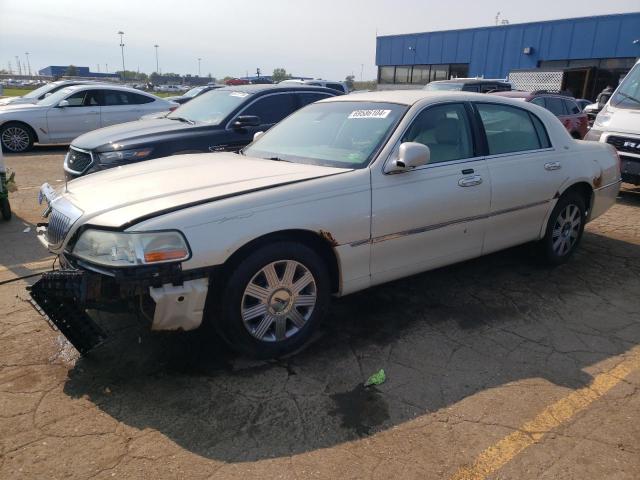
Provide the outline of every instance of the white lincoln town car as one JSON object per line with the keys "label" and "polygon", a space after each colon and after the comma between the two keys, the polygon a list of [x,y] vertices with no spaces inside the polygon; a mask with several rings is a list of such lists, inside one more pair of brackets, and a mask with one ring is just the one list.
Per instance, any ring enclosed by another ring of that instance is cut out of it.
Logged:
{"label": "white lincoln town car", "polygon": [[48,223],[38,226],[39,239],[60,258],[61,269],[47,273],[30,289],[34,304],[83,354],[106,339],[105,330],[87,315],[86,309],[139,308],[153,330],[192,330],[209,324],[235,349],[256,357],[278,356],[299,348],[310,336],[327,311],[330,298],[528,242],[538,242],[540,255],[551,264],[565,263],[579,244],[586,223],[604,213],[615,201],[620,185],[619,158],[610,145],[574,140],[553,114],[536,105],[473,93],[404,91],[364,93],[326,99],[295,112],[240,152],[185,155],[128,165],[72,181],[59,192],[43,184],[40,197],[47,202]]}

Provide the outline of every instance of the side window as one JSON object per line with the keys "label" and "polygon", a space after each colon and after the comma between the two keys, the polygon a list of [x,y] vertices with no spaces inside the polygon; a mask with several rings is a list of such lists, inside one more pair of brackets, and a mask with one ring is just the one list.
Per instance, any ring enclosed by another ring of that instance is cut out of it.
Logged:
{"label": "side window", "polygon": [[563,100],[558,97],[554,97],[548,96],[550,97],[546,97],[546,108],[556,115],[556,116],[565,115],[567,114],[565,110]]}
{"label": "side window", "polygon": [[129,100],[127,94],[127,92],[114,90],[104,90],[104,105],[108,106],[129,105]]}
{"label": "side window", "polygon": [[298,95],[300,108],[320,100],[332,97],[328,94],[322,93],[300,93]]}
{"label": "side window", "polygon": [[532,99],[530,103],[546,108],[545,101],[543,97],[534,97],[536,98]]}
{"label": "side window", "polygon": [[578,114],[580,113],[580,109],[576,103],[573,100],[563,100],[566,109],[568,113],[568,114],[573,115]]}
{"label": "side window", "polygon": [[429,147],[431,152],[430,163],[437,163],[473,157],[473,143],[469,120],[463,104],[448,104],[425,109],[418,115],[403,137],[402,142],[416,142],[421,143]]}
{"label": "side window", "polygon": [[144,104],[153,102],[154,100],[153,98],[143,95],[135,93],[130,92],[126,92],[126,95],[128,99],[128,104]]}
{"label": "side window", "polygon": [[287,116],[294,111],[294,95],[290,93],[285,94],[276,94],[270,95],[260,98],[241,113],[241,115],[254,115],[260,117],[262,124],[275,124]]}
{"label": "side window", "polygon": [[326,88],[328,88],[339,91],[339,92],[343,92],[345,91],[344,87],[340,84],[334,83],[327,83],[326,86]]}
{"label": "side window", "polygon": [[480,93],[480,87],[477,85],[464,85],[462,89],[463,91],[476,92]]}
{"label": "side window", "polygon": [[80,107],[85,106],[85,96],[86,96],[88,92],[86,91],[81,91],[73,94],[66,98],[66,99],[68,103],[68,107]]}
{"label": "side window", "polygon": [[483,124],[489,148],[489,154],[493,155],[538,149],[543,148],[533,122],[532,118],[526,110],[504,105],[478,103],[477,108]]}
{"label": "side window", "polygon": [[529,113],[530,117],[533,122],[542,148],[550,148],[551,146],[547,131],[542,122],[538,117],[533,114]]}

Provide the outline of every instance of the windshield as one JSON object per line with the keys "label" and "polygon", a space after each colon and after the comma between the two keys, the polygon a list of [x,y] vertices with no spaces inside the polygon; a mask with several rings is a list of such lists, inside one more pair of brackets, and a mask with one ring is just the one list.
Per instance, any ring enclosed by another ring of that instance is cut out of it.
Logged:
{"label": "windshield", "polygon": [[71,87],[67,87],[59,90],[55,92],[41,100],[37,102],[39,105],[43,105],[48,106],[56,105],[68,95],[72,93],[75,90]]}
{"label": "windshield", "polygon": [[165,118],[186,119],[195,122],[201,122],[213,125],[219,125],[225,118],[250,97],[249,93],[240,91],[222,90],[213,90],[203,94],[184,104],[171,113]]}
{"label": "windshield", "polygon": [[440,91],[444,90],[453,91],[459,91],[463,89],[464,84],[460,83],[428,83],[424,89],[430,91]]}
{"label": "windshield", "polygon": [[38,97],[47,93],[53,89],[55,89],[58,85],[54,83],[48,83],[24,95],[23,98],[38,98]]}
{"label": "windshield", "polygon": [[637,63],[624,79],[615,92],[610,101],[611,105],[618,108],[640,110],[640,63]]}
{"label": "windshield", "polygon": [[196,87],[187,91],[184,95],[184,96],[192,98],[193,97],[197,96],[200,92],[206,88],[207,87]]}
{"label": "windshield", "polygon": [[274,127],[243,151],[247,155],[266,159],[283,160],[298,163],[345,168],[362,168],[368,165],[372,157],[392,131],[408,108],[407,106],[389,103],[369,102],[349,102],[336,101],[314,104],[299,110]]}

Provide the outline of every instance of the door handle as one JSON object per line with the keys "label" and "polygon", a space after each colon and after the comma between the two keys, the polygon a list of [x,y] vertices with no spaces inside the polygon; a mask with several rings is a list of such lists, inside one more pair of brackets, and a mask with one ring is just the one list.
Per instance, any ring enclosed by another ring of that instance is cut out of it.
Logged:
{"label": "door handle", "polygon": [[459,187],[469,187],[479,185],[484,181],[480,175],[475,175],[473,176],[461,178],[458,182]]}
{"label": "door handle", "polygon": [[545,170],[550,171],[557,170],[561,169],[561,165],[560,162],[554,161],[556,162],[549,162],[544,164],[544,166]]}

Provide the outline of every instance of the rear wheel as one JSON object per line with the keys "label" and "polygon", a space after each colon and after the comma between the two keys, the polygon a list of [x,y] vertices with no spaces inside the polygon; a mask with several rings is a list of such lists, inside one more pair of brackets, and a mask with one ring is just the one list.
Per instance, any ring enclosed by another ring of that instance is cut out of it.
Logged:
{"label": "rear wheel", "polygon": [[583,234],[586,221],[585,202],[583,198],[578,194],[574,192],[570,192],[561,197],[552,212],[547,225],[545,236],[541,242],[543,254],[548,262],[553,265],[558,265],[566,262],[578,246]]}
{"label": "rear wheel", "polygon": [[318,254],[306,245],[290,242],[277,242],[263,247],[250,254],[235,267],[220,295],[209,299],[215,303],[210,310],[215,312],[211,319],[217,329],[232,348],[250,356],[260,358],[277,357],[297,350],[308,340],[319,324],[327,309],[330,295],[329,277],[326,265]]}
{"label": "rear wheel", "polygon": [[16,153],[26,152],[32,148],[35,140],[33,133],[29,127],[19,122],[10,122],[0,127],[0,142],[4,150],[9,152]]}

